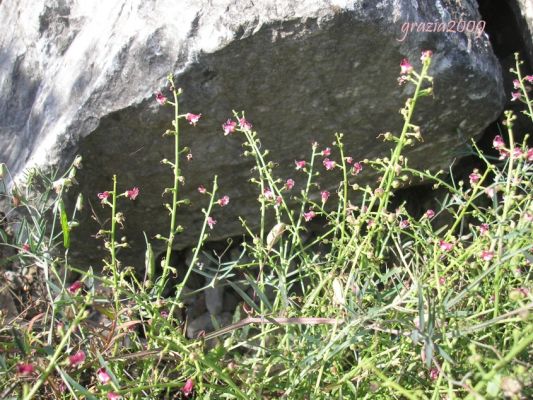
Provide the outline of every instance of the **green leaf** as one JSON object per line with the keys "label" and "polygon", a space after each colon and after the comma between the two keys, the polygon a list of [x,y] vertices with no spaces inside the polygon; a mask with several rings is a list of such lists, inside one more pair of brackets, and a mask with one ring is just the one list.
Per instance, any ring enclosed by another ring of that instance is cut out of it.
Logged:
{"label": "green leaf", "polygon": [[63,243],[66,250],[70,247],[70,227],[68,221],[67,212],[66,214],[65,206],[62,200],[59,201],[59,202],[61,227],[63,235]]}
{"label": "green leaf", "polygon": [[18,331],[16,329],[12,328],[11,330],[16,344],[20,351],[21,351],[24,357],[28,354],[28,347],[24,337],[22,337]]}
{"label": "green leaf", "polygon": [[452,359],[444,350],[441,346],[437,345],[435,345],[439,353],[443,358],[444,359],[449,362],[449,363],[453,365],[454,363]]}
{"label": "green leaf", "polygon": [[418,288],[418,303],[419,323],[419,328],[420,332],[424,332],[425,330],[424,308],[424,303],[423,290],[421,285],[419,283]]}
{"label": "green leaf", "polygon": [[426,338],[424,347],[425,357],[425,363],[427,368],[431,368],[430,367],[432,363],[434,350],[434,345],[431,339],[430,338]]}
{"label": "green leaf", "polygon": [[241,296],[244,301],[258,313],[260,313],[261,312],[259,308],[254,301],[249,297],[245,291],[240,288],[237,284],[231,281],[227,281],[233,289]]}
{"label": "green leaf", "polygon": [[60,369],[62,377],[66,380],[68,381],[68,382],[72,387],[74,389],[81,394],[83,394],[89,400],[99,400],[95,396],[84,387],[74,380],[71,376],[67,374],[64,370]]}
{"label": "green leaf", "polygon": [[153,250],[150,242],[149,242],[145,232],[143,232],[145,239],[146,244],[145,261],[145,270],[147,273],[147,279],[152,282],[154,282],[155,274],[155,258]]}

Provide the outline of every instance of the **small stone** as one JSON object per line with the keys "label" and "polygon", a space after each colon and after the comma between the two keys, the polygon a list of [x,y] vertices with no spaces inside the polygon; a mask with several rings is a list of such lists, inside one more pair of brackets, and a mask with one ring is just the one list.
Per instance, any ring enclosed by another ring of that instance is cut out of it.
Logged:
{"label": "small stone", "polygon": [[223,305],[223,311],[229,312],[233,313],[237,306],[239,302],[239,298],[234,294],[228,291],[227,290],[224,294]]}
{"label": "small stone", "polygon": [[207,287],[205,290],[205,299],[207,310],[213,315],[217,315],[221,313],[223,309],[224,287],[216,285],[215,287]]}

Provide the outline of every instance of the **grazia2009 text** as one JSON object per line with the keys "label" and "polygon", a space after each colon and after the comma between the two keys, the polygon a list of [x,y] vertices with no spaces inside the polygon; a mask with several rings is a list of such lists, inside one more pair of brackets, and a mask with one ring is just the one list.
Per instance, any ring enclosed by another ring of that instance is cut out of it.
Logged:
{"label": "grazia2009 text", "polygon": [[457,33],[474,33],[479,38],[484,32],[486,23],[483,19],[478,21],[472,20],[468,21],[460,20],[451,20],[447,22],[406,22],[401,25],[401,37],[396,40],[402,42],[407,38],[409,33],[417,32],[419,33],[424,32]]}

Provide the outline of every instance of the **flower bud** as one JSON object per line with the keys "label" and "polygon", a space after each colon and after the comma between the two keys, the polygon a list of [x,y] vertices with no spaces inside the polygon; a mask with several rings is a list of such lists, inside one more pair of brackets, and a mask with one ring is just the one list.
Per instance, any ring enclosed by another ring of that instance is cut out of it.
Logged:
{"label": "flower bud", "polygon": [[7,172],[7,169],[6,164],[2,163],[0,163],[0,180],[3,179]]}
{"label": "flower bud", "polygon": [[83,207],[83,194],[81,193],[79,193],[77,198],[75,207],[77,211],[82,211]]}

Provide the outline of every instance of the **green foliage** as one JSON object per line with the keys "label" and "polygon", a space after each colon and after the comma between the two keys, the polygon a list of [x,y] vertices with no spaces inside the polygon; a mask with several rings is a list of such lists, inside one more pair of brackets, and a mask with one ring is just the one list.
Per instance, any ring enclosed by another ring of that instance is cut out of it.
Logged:
{"label": "green foliage", "polygon": [[[27,324],[23,315],[0,328],[0,397],[43,398],[101,398],[119,396],[130,399],[182,398],[261,399],[407,398],[411,399],[531,397],[530,350],[533,334],[530,270],[533,259],[533,156],[525,143],[514,143],[513,114],[506,113],[509,146],[499,136],[494,143],[500,157],[483,153],[473,145],[485,168],[471,173],[467,182],[448,179],[442,174],[410,168],[405,150],[423,137],[420,128],[412,123],[418,101],[431,101],[430,53],[425,52],[419,74],[402,61],[401,83],[413,84],[416,89],[401,111],[405,123],[399,135],[388,132],[379,136],[393,144],[390,154],[377,159],[353,162],[342,142],[342,134],[335,134],[334,149],[321,150],[313,143],[309,160],[297,164],[297,173],[307,183],[293,190],[293,182],[275,176],[275,165],[242,112],[224,125],[225,133],[242,135],[246,155],[257,164],[251,182],[257,186],[260,221],[258,230],[241,221],[249,235],[238,258],[227,262],[202,252],[212,226],[213,206],[226,204],[217,197],[218,188],[216,176],[210,190],[202,189],[210,201],[203,210],[204,223],[187,272],[172,294],[166,296],[174,270],[170,258],[175,238],[179,233],[179,206],[188,201],[179,197],[179,157],[189,150],[179,148],[180,120],[197,123],[200,115],[178,113],[179,90],[169,76],[173,102],[158,94],[158,103],[174,107],[175,115],[167,135],[174,138],[175,161],[162,160],[171,167],[175,184],[164,191],[171,196],[169,237],[157,236],[166,244],[161,276],[157,277],[152,243],[146,238],[145,275],[142,279],[131,269],[122,267],[117,257],[117,249],[128,244],[115,241],[125,217],[120,211],[122,198],[136,199],[135,187],[121,194],[116,176],[111,190],[98,194],[111,217],[99,233],[109,253],[101,276],[68,265],[69,233],[76,225],[74,210],[70,221],[61,194],[74,183],[76,164],[59,181],[38,172],[29,173],[27,187],[14,185],[10,194],[4,185],[4,197],[15,205],[1,222],[2,249],[17,250],[1,263],[15,272],[35,262],[43,269],[47,309]],[[233,323],[197,339],[187,339],[180,313],[185,297],[184,287],[194,272],[212,278],[212,284],[233,287],[244,306],[236,308]],[[429,183],[445,193],[440,204],[420,215],[408,214],[408,204],[392,207],[396,188],[419,181]],[[343,176],[334,194],[317,190],[317,176],[339,171]],[[528,77],[521,77],[518,58],[516,73],[528,117],[533,121],[532,101],[528,98]],[[368,171],[380,177],[371,185],[360,185],[360,175]],[[65,279],[67,269],[81,274],[80,280],[69,286]],[[202,269],[199,260],[205,256],[217,265],[216,270]],[[308,226],[311,220],[321,220],[322,230],[311,235]],[[104,319],[95,326],[88,310],[97,311]],[[16,232],[10,225],[15,211],[19,216]],[[57,255],[62,236],[65,257]]]}

